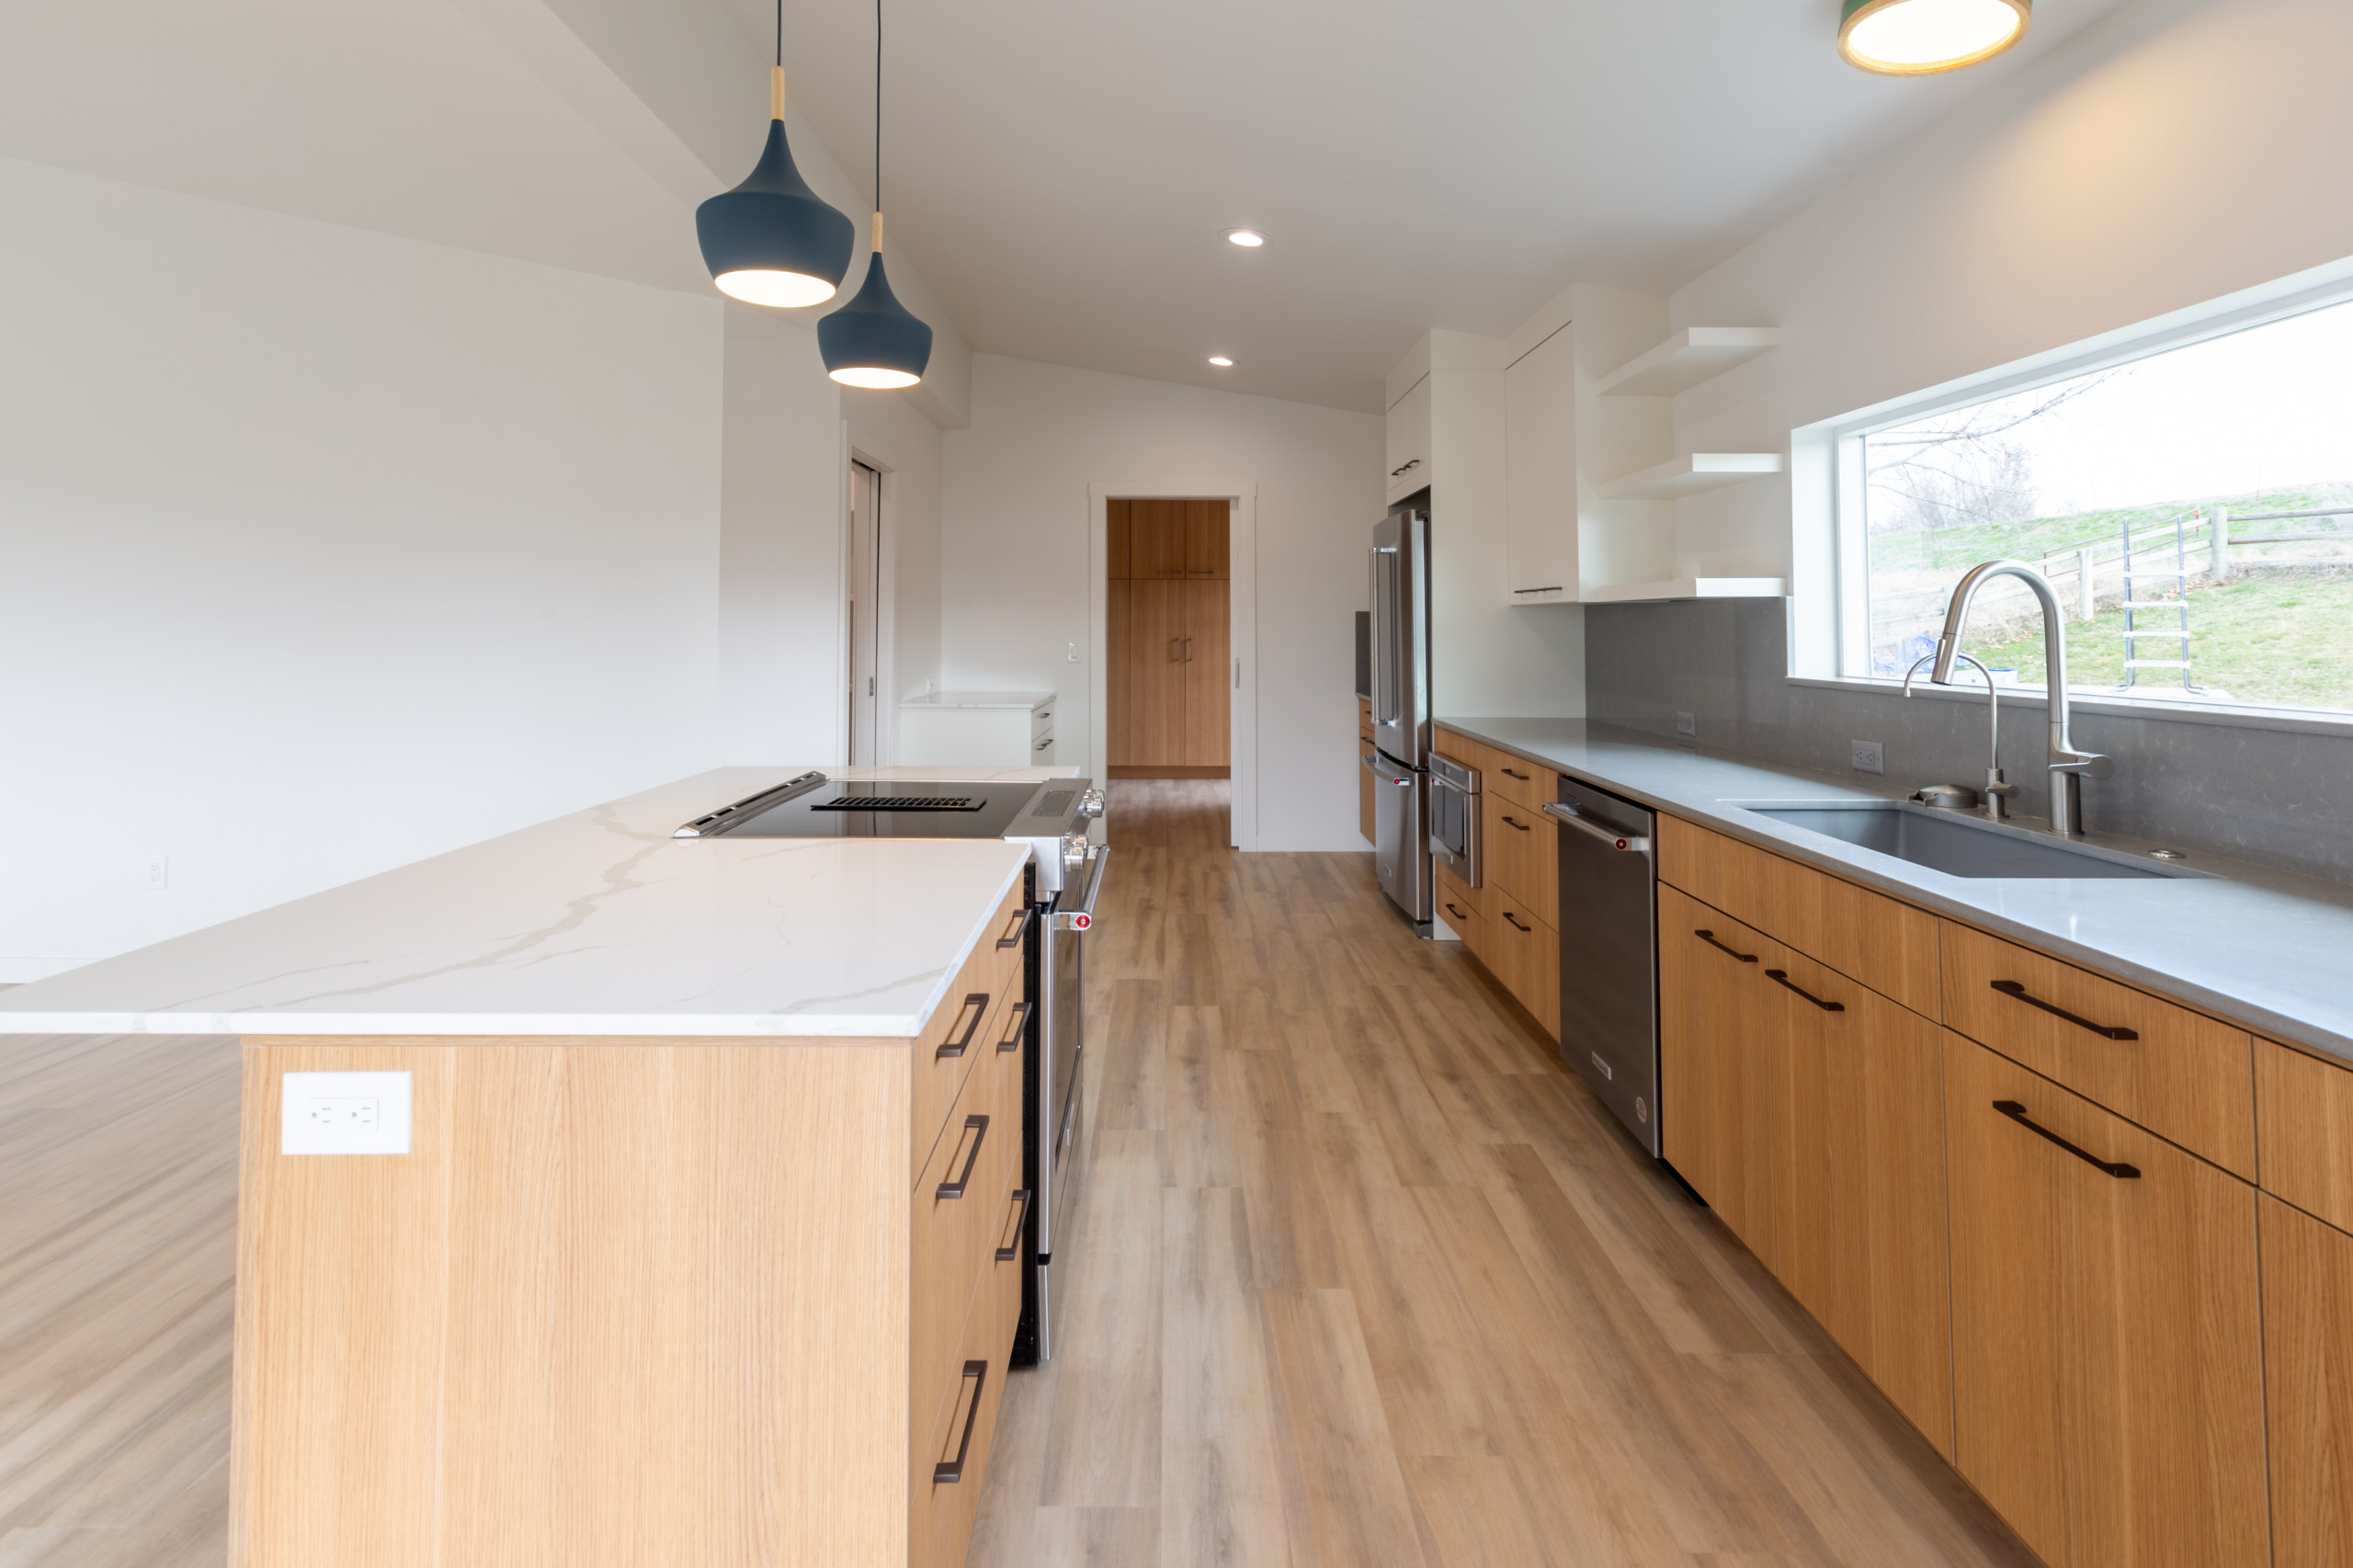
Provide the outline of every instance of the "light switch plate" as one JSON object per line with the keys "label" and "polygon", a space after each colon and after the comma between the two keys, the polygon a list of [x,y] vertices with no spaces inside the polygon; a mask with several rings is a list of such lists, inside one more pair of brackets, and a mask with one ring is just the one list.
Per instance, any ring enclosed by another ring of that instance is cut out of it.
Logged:
{"label": "light switch plate", "polygon": [[1854,771],[1876,774],[1884,774],[1883,748],[1881,743],[1875,741],[1850,741],[1850,765]]}
{"label": "light switch plate", "polygon": [[1681,736],[1691,737],[1696,735],[1696,713],[1678,710],[1676,714],[1676,733]]}
{"label": "light switch plate", "polygon": [[412,1151],[412,1073],[397,1072],[301,1072],[281,1075],[281,1155],[364,1154],[405,1154]]}

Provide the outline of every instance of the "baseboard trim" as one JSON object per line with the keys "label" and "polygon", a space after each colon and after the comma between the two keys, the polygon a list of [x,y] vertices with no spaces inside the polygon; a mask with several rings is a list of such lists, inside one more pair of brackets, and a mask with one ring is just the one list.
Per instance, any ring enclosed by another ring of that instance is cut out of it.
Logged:
{"label": "baseboard trim", "polygon": [[1231,767],[1222,766],[1130,765],[1109,765],[1107,769],[1108,776],[1114,779],[1225,779],[1231,777]]}
{"label": "baseboard trim", "polygon": [[0,984],[18,984],[40,980],[97,961],[97,956],[85,957],[0,957]]}

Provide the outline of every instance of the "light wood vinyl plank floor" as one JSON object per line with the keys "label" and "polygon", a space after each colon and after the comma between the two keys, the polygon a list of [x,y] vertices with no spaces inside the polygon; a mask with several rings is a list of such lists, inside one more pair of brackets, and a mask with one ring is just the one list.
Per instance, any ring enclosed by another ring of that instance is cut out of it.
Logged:
{"label": "light wood vinyl plank floor", "polygon": [[1704,1209],[1638,1149],[1457,944],[1416,940],[1376,892],[1368,855],[1240,856],[1226,847],[1226,783],[1125,779],[1110,785],[1111,867],[1090,949],[1089,1152],[1057,1363],[1010,1382],[970,1559],[972,1568],[1098,1564],[1132,1568],[2029,1568],[2034,1560]]}
{"label": "light wood vinyl plank floor", "polygon": [[[1241,856],[1225,847],[1225,783],[1152,780],[1112,784],[1113,866],[1090,955],[1089,1159],[1059,1360],[1010,1383],[970,1560],[973,1567],[1757,1568],[2027,1568],[2032,1560],[1702,1208],[1646,1159],[1455,945],[1415,940],[1374,891],[1368,855]],[[0,1568],[215,1568],[224,1558],[238,1059],[225,1038],[0,1038]]]}

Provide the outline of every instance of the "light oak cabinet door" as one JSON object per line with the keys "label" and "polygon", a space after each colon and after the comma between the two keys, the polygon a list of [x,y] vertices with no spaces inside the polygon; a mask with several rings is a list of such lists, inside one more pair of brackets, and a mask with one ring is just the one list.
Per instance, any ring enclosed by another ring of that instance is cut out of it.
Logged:
{"label": "light oak cabinet door", "polygon": [[1552,927],[1499,887],[1490,903],[1491,923],[1482,935],[1496,954],[1489,968],[1556,1042],[1560,1028],[1559,937]]}
{"label": "light oak cabinet door", "polygon": [[2342,1230],[2353,1232],[2353,1071],[2258,1038],[2256,1041],[2256,1087],[2260,1158],[2259,1187]]}
{"label": "light oak cabinet door", "polygon": [[1549,926],[1559,919],[1558,876],[1559,839],[1552,820],[1500,793],[1488,789],[1481,793],[1483,879],[1531,911]]}
{"label": "light oak cabinet door", "polygon": [[1775,1270],[1784,1284],[1942,1454],[1951,1454],[1950,1320],[1940,1029],[1936,1025],[1824,966],[1768,942],[1759,955],[1772,1085]]}
{"label": "light oak cabinet door", "polygon": [[2264,1347],[2268,1400],[2274,1568],[2344,1568],[2353,1562],[2353,1237],[2266,1195],[2260,1199]]}
{"label": "light oak cabinet door", "polygon": [[[1186,574],[1187,509],[1189,504],[1183,499],[1134,499],[1126,503],[1130,520],[1127,553],[1128,574],[1136,579],[1181,578]],[[1107,551],[1107,557],[1116,558],[1116,551]]]}
{"label": "light oak cabinet door", "polygon": [[1223,579],[1188,581],[1181,585],[1183,714],[1183,755],[1177,760],[1188,766],[1230,766],[1230,695],[1231,684],[1229,584]]}
{"label": "light oak cabinet door", "polygon": [[1954,1312],[1955,1465],[2053,1568],[2263,1568],[2269,1561],[2255,1190],[2234,1176],[1957,1034],[1945,1033]]}
{"label": "light oak cabinet door", "polygon": [[1111,636],[1122,649],[1119,700],[1108,704],[1118,716],[1106,715],[1111,728],[1109,761],[1115,765],[1145,766],[1182,765],[1186,759],[1185,583],[1178,580],[1140,578],[1110,585]]}
{"label": "light oak cabinet door", "polygon": [[1182,524],[1182,571],[1187,577],[1226,579],[1230,577],[1230,530],[1232,505],[1225,497],[1186,500]]}
{"label": "light oak cabinet door", "polygon": [[1662,1140],[1665,1158],[1745,1244],[1770,1267],[1774,1262],[1770,1040],[1767,1038],[1764,956],[1773,946],[1751,929],[1666,886],[1658,890]]}

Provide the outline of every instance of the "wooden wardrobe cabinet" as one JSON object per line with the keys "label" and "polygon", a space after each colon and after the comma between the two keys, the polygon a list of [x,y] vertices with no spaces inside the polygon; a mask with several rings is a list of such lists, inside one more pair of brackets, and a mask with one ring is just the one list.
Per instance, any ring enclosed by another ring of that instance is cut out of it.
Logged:
{"label": "wooden wardrobe cabinet", "polygon": [[1230,765],[1230,688],[1231,681],[1229,501],[1211,499],[1115,499],[1108,502],[1108,631],[1112,658],[1108,692],[1107,762],[1114,768],[1182,770],[1188,776],[1220,776]]}

